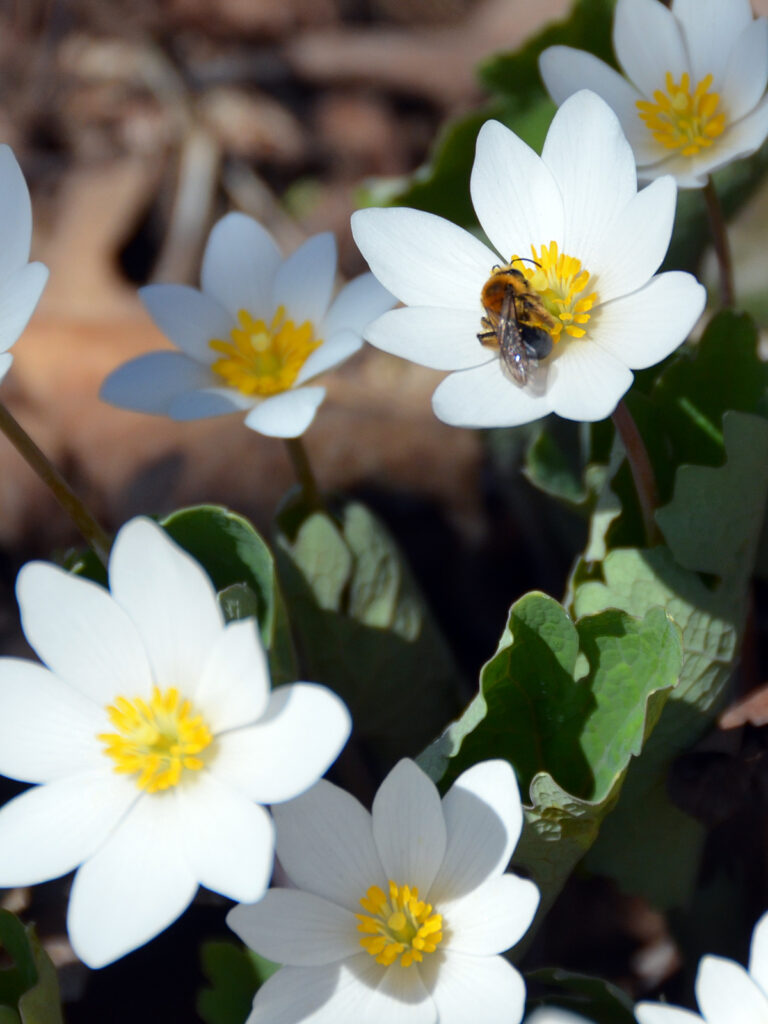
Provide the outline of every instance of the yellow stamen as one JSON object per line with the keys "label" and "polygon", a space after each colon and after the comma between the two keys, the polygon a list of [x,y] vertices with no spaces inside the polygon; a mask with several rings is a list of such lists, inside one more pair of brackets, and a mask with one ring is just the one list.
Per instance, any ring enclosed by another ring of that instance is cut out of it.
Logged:
{"label": "yellow stamen", "polygon": [[401,886],[390,880],[388,897],[379,886],[372,886],[360,900],[361,905],[368,914],[357,914],[359,931],[364,935],[359,944],[382,965],[389,966],[395,963],[399,957],[401,966],[406,967],[423,960],[423,955],[433,953],[442,940],[442,915],[433,913],[431,905],[419,900],[417,887]]}
{"label": "yellow stamen", "polygon": [[711,73],[702,79],[691,93],[689,73],[684,72],[678,85],[670,71],[665,74],[666,93],[657,89],[653,95],[654,103],[644,99],[636,101],[637,112],[657,142],[667,149],[679,151],[683,156],[694,156],[709,146],[725,131],[727,120],[725,112],[716,113],[720,102],[719,93],[709,91],[713,81]]}
{"label": "yellow stamen", "polygon": [[129,699],[119,695],[107,709],[108,716],[118,732],[98,734],[97,738],[105,745],[105,753],[115,762],[114,769],[117,773],[136,775],[136,787],[151,793],[170,788],[179,783],[185,771],[201,770],[205,762],[199,755],[211,744],[213,738],[201,715],[196,713],[189,700],[182,699],[176,688],[170,688],[163,692],[155,686],[151,700],[147,701],[140,697]]}
{"label": "yellow stamen", "polygon": [[210,348],[223,356],[212,364],[211,369],[229,385],[246,395],[271,396],[289,389],[294,383],[308,356],[322,343],[321,339],[315,339],[313,325],[309,320],[298,326],[288,319],[284,307],[279,306],[269,326],[262,320],[256,320],[245,309],[238,312],[238,326],[229,331],[231,340],[212,339],[209,343]]}
{"label": "yellow stamen", "polygon": [[524,262],[515,254],[510,262],[525,275],[531,288],[535,291],[555,320],[554,326],[546,328],[556,344],[564,333],[575,338],[583,338],[587,332],[580,326],[589,322],[594,306],[599,303],[596,291],[586,292],[590,282],[590,273],[583,269],[580,260],[559,251],[557,242],[551,241],[548,246],[542,245],[539,252],[534,245],[531,249],[534,263]]}

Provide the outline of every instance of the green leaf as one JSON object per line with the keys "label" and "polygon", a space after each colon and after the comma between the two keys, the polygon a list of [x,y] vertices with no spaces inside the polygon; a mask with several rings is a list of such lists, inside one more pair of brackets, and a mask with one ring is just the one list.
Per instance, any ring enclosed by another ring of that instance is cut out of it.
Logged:
{"label": "green leaf", "polygon": [[598,978],[557,968],[542,968],[525,974],[528,995],[527,1004],[528,1013],[540,1006],[555,1006],[580,1015],[589,1020],[600,1021],[600,1024],[634,1024],[634,1005],[631,999],[618,987]]}
{"label": "green leaf", "polygon": [[594,841],[602,821],[615,802],[632,758],[638,756],[678,675],[681,661],[679,633],[661,609],[651,609],[642,621],[613,610],[573,623],[561,605],[544,594],[527,594],[511,608],[508,626],[495,656],[483,667],[478,695],[461,718],[418,759],[431,776],[446,785],[471,764],[496,756],[510,761],[516,769],[526,810],[526,825],[514,859],[529,872],[542,890],[542,912],[550,905],[574,866]]}
{"label": "green leaf", "polygon": [[0,909],[0,948],[4,949],[14,964],[0,971],[0,1024],[63,1024],[58,984],[55,968],[39,941],[32,926],[24,926],[12,913]]}
{"label": "green leaf", "polygon": [[254,528],[245,518],[220,506],[204,505],[174,512],[160,523],[171,537],[203,565],[221,596],[222,605],[228,617],[240,617],[240,613],[255,614],[259,622],[263,642],[268,652],[273,685],[296,679],[297,673],[289,625],[278,583],[272,555],[267,545]]}
{"label": "green leaf", "polygon": [[[678,470],[673,500],[656,515],[672,551],[660,546],[651,550],[619,549],[609,552],[602,563],[602,580],[592,580],[574,588],[573,610],[576,615],[594,614],[605,608],[619,608],[636,616],[661,605],[682,629],[684,656],[680,679],[640,760],[630,770],[619,807],[609,819],[587,861],[589,868],[610,875],[629,891],[639,893],[662,907],[684,905],[692,893],[702,838],[702,829],[668,802],[664,782],[670,761],[704,734],[716,715],[737,657],[747,608],[747,589],[754,562],[768,491],[768,422],[757,416],[731,411],[722,416],[723,446],[726,459],[720,467],[684,466]],[[700,571],[718,576],[713,586],[702,581]],[[674,871],[669,867],[668,846],[676,848]]]}
{"label": "green leaf", "polygon": [[337,521],[320,512],[285,510],[277,520],[277,561],[282,588],[288,600],[307,677],[329,686],[342,696],[351,710],[357,734],[367,736],[386,760],[408,753],[434,736],[455,708],[459,682],[454,662],[434,623],[391,536],[363,505],[352,502],[342,507]]}
{"label": "green leaf", "polygon": [[202,945],[200,955],[204,974],[211,984],[199,991],[197,998],[197,1013],[208,1024],[243,1024],[250,1012],[253,998],[257,990],[280,966],[232,942],[220,941],[210,941]]}

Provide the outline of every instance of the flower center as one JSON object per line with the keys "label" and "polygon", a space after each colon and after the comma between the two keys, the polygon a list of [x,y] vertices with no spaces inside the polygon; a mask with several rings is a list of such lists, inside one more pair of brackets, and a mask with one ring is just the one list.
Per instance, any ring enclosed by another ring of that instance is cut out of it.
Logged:
{"label": "flower center", "polygon": [[262,320],[256,320],[245,309],[238,312],[238,326],[229,331],[231,340],[211,339],[209,347],[222,355],[210,367],[228,384],[246,395],[272,396],[289,389],[294,383],[307,358],[321,343],[320,339],[315,340],[312,322],[306,321],[298,327],[286,317],[285,307],[279,306],[269,326]]}
{"label": "flower center", "polygon": [[691,93],[689,73],[684,71],[678,85],[670,71],[665,75],[666,91],[656,90],[653,95],[655,102],[640,100],[636,101],[639,117],[643,120],[657,142],[668,149],[680,151],[683,156],[695,156],[701,149],[711,146],[716,138],[724,132],[726,125],[726,116],[724,112],[716,113],[720,100],[719,93],[709,91],[713,81],[711,73],[702,79]]}
{"label": "flower center", "polygon": [[105,752],[115,763],[116,773],[137,775],[136,782],[137,787],[150,793],[171,788],[180,782],[184,770],[197,771],[204,767],[204,761],[198,755],[211,744],[213,738],[201,715],[195,711],[190,701],[181,698],[177,688],[170,688],[163,692],[155,686],[149,703],[140,697],[129,699],[119,695],[107,709],[110,720],[118,732],[98,734],[97,738],[105,744]]}
{"label": "flower center", "polygon": [[519,256],[512,256],[511,264],[519,268],[526,278],[530,287],[537,295],[554,320],[553,326],[542,325],[557,343],[564,332],[575,338],[582,338],[586,332],[584,326],[590,321],[592,307],[598,302],[597,292],[586,292],[591,278],[577,258],[559,252],[557,243],[553,240],[548,246],[542,245],[538,253],[535,245],[531,247],[533,262],[523,262]]}
{"label": "flower center", "polygon": [[390,966],[400,957],[400,966],[407,967],[416,962],[422,962],[423,954],[434,952],[442,939],[442,915],[433,913],[431,905],[419,900],[417,887],[401,886],[390,880],[388,898],[380,887],[373,885],[359,902],[367,914],[357,914],[359,931],[365,934],[360,940],[360,945],[383,966]]}

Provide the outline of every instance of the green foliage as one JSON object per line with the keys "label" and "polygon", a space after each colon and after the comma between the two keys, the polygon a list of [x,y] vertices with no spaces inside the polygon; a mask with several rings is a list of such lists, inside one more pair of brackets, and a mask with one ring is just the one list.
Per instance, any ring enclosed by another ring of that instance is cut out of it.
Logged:
{"label": "green foliage", "polygon": [[32,926],[24,926],[11,912],[0,909],[0,945],[12,962],[12,966],[0,970],[0,1024],[62,1024],[63,1020],[56,974],[53,964],[41,945]]}
{"label": "green foliage", "polygon": [[[640,760],[630,770],[619,806],[607,822],[587,861],[591,868],[610,875],[629,891],[641,893],[660,906],[683,905],[692,892],[702,836],[699,826],[670,803],[664,787],[669,762],[696,741],[709,727],[719,707],[738,654],[748,600],[747,586],[754,564],[768,490],[768,423],[763,418],[732,410],[719,416],[709,407],[710,422],[722,430],[724,461],[721,466],[682,466],[677,470],[674,497],[656,516],[669,546],[649,550],[621,549],[609,551],[600,565],[601,579],[579,582],[585,564],[576,567],[571,610],[577,615],[593,614],[612,607],[637,616],[662,606],[682,630],[684,655],[680,679]],[[700,572],[716,576],[714,584],[700,576]]]}
{"label": "green foliage", "polygon": [[528,992],[527,1008],[529,1013],[540,1006],[555,1006],[580,1015],[589,1020],[598,1021],[602,1024],[635,1024],[633,1001],[619,988],[601,979],[557,968],[544,968],[526,973],[526,981]]}
{"label": "green foliage", "polygon": [[387,761],[411,752],[435,735],[456,707],[459,682],[453,660],[429,614],[398,549],[387,531],[362,504],[352,502],[344,506],[335,520],[323,512],[289,509],[278,517],[276,554],[281,584],[288,601],[306,676],[326,684],[342,696],[351,710],[357,736],[366,736]]}
{"label": "green foliage", "polygon": [[615,803],[631,760],[638,756],[680,671],[681,658],[680,634],[661,609],[651,609],[641,621],[615,610],[573,622],[559,603],[543,594],[528,594],[512,607],[507,628],[496,654],[483,668],[478,695],[461,718],[419,758],[423,768],[445,786],[471,764],[489,757],[503,757],[515,766],[526,808],[526,825],[514,859],[532,875],[542,891],[542,912],[548,908],[573,868],[594,841],[602,821]]}
{"label": "green foliage", "polygon": [[202,945],[200,953],[203,971],[210,983],[209,987],[200,990],[197,997],[197,1013],[208,1024],[243,1024],[250,1012],[253,998],[257,990],[279,967],[256,953],[231,942],[221,941],[210,941]]}
{"label": "green foliage", "polygon": [[238,618],[255,614],[259,622],[263,642],[268,652],[273,685],[296,679],[296,666],[287,616],[277,580],[272,554],[264,541],[246,519],[219,506],[205,505],[174,512],[160,523],[170,536],[204,566],[220,595],[222,606],[228,618]]}

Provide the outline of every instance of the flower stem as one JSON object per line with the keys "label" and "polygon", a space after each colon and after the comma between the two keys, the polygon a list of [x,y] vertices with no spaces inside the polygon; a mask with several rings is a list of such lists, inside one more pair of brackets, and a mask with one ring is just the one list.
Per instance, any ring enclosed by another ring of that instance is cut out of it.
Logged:
{"label": "flower stem", "polygon": [[306,449],[300,438],[285,438],[287,450],[298,482],[302,489],[305,501],[309,507],[325,511],[325,503],[323,499],[311,466]]}
{"label": "flower stem", "polygon": [[726,226],[721,205],[711,177],[709,177],[706,185],[703,189],[719,272],[721,305],[725,308],[732,307],[735,303],[735,292],[733,274],[733,264]]}
{"label": "flower stem", "polygon": [[645,530],[647,544],[651,547],[662,540],[653,514],[658,506],[658,493],[654,474],[646,448],[635,422],[624,400],[621,400],[615,410],[612,417],[616,429],[623,443],[638,497]]}
{"label": "flower stem", "polygon": [[112,540],[98,523],[82,501],[72,490],[58,471],[50,462],[4,405],[0,401],[0,428],[22,456],[52,492],[59,504],[70,517],[86,541],[106,568]]}

